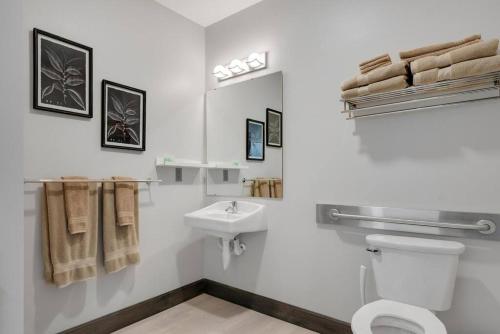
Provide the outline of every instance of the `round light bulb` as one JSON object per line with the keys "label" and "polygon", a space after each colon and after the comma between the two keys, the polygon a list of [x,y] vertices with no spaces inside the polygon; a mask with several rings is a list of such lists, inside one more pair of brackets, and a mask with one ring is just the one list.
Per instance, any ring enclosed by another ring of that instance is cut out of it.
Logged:
{"label": "round light bulb", "polygon": [[221,65],[217,65],[212,72],[214,76],[220,79],[226,78],[227,77],[231,75],[231,73],[225,66]]}
{"label": "round light bulb", "polygon": [[254,69],[264,65],[265,60],[264,56],[265,57],[263,53],[262,54],[258,53],[252,53],[247,59],[247,63],[250,67]]}
{"label": "round light bulb", "polygon": [[248,65],[244,62],[238,59],[234,59],[230,64],[229,66],[229,70],[235,74],[240,74],[240,73],[248,71],[249,69]]}

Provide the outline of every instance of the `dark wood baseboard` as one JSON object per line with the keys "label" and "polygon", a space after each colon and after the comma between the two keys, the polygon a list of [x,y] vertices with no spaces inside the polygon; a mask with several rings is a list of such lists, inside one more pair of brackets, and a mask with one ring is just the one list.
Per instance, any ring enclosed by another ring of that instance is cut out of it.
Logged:
{"label": "dark wood baseboard", "polygon": [[120,329],[177,305],[204,293],[211,295],[273,317],[319,333],[332,334],[352,334],[350,324],[330,317],[259,295],[210,280],[206,279],[200,280],[158,296],[75,327],[64,331],[59,334],[107,334]]}
{"label": "dark wood baseboard", "polygon": [[199,295],[205,291],[206,279],[200,280],[158,296],[120,310],[62,332],[59,334],[108,334],[151,316],[195,297]]}
{"label": "dark wood baseboard", "polygon": [[269,298],[213,281],[206,279],[205,293],[242,306],[273,317],[319,333],[338,334],[352,334],[351,328],[350,324],[324,315]]}

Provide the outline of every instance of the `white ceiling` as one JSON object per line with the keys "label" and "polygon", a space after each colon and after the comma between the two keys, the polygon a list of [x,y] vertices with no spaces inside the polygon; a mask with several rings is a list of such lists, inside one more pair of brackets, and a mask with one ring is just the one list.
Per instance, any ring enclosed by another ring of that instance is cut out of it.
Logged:
{"label": "white ceiling", "polygon": [[185,17],[205,27],[210,25],[263,0],[154,0],[157,2]]}

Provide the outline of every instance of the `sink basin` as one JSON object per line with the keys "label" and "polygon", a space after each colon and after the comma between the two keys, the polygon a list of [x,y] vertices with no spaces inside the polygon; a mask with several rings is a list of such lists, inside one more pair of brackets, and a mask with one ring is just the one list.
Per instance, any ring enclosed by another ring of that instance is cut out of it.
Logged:
{"label": "sink basin", "polygon": [[231,207],[231,201],[219,201],[209,206],[185,215],[185,223],[191,227],[199,229],[208,234],[225,239],[232,239],[236,236],[241,233],[261,231],[267,230],[267,222],[265,218],[264,211],[265,206],[261,204],[244,201],[237,201],[238,209],[236,213],[226,212],[226,208]]}
{"label": "sink basin", "polygon": [[239,238],[235,238],[241,233],[254,232],[267,230],[267,221],[264,212],[264,205],[251,202],[241,201],[237,201],[237,211],[233,213],[225,210],[232,206],[232,201],[220,201],[202,209],[184,215],[185,223],[190,226],[200,230],[207,234],[220,238],[219,242],[222,252],[222,261],[223,269],[226,270],[230,264],[232,254],[239,256],[245,251],[246,245],[240,242]]}

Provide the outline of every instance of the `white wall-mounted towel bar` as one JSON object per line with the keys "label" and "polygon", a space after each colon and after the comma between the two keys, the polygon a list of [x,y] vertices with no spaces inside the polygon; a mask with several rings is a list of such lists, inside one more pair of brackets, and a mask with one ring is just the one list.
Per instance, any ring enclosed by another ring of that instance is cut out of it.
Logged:
{"label": "white wall-mounted towel bar", "polygon": [[418,233],[443,235],[465,237],[486,237],[500,240],[500,236],[496,230],[496,222],[500,221],[500,215],[496,214],[428,210],[401,209],[395,208],[351,206],[323,204],[317,204],[316,209],[316,217],[317,223],[324,224],[331,224],[348,225],[374,229],[391,230]]}

